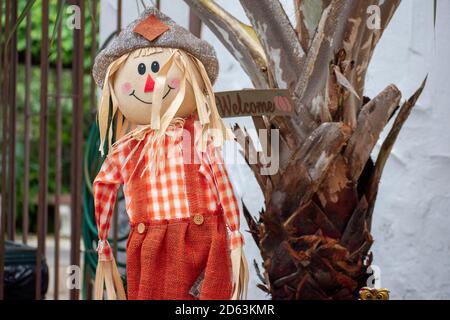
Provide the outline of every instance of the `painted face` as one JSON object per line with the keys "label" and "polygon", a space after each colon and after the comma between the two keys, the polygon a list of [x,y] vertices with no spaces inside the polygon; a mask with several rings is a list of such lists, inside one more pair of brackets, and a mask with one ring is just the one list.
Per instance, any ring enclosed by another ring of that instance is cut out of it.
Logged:
{"label": "painted face", "polygon": [[[149,55],[143,54],[137,54],[140,52],[132,52],[126,61],[116,73],[114,84],[114,91],[118,100],[120,110],[127,119],[137,124],[145,125],[150,123],[151,115],[152,101],[155,90],[155,82],[161,69],[165,64],[169,58],[171,53],[168,49],[160,52],[155,52]],[[182,73],[178,66],[174,63],[168,73],[166,84],[163,90],[161,113],[163,114],[177,95],[182,77]]]}

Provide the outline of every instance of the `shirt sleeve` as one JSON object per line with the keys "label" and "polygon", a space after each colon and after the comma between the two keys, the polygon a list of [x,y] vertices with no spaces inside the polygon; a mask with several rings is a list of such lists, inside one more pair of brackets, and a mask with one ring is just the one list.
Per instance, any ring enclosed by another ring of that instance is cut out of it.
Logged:
{"label": "shirt sleeve", "polygon": [[93,184],[93,191],[95,207],[95,214],[99,240],[97,250],[99,257],[99,261],[112,261],[112,254],[110,246],[107,240],[109,232],[111,219],[113,212],[116,200],[118,188],[122,182],[122,179],[118,163],[115,159],[116,154],[109,154],[106,158]]}
{"label": "shirt sleeve", "polygon": [[211,148],[209,153],[210,157],[211,166],[217,185],[219,200],[224,211],[225,221],[230,231],[230,250],[243,246],[244,240],[240,230],[240,213],[238,203],[231,183],[219,148]]}

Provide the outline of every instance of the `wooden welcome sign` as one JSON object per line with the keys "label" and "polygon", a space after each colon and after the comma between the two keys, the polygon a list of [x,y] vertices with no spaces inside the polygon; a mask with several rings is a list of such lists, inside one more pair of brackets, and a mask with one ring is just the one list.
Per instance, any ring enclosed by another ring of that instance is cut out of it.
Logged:
{"label": "wooden welcome sign", "polygon": [[243,90],[219,92],[215,93],[215,97],[217,108],[222,118],[230,117],[251,116],[269,115],[288,116],[294,114],[294,105],[290,97],[289,91],[285,89],[247,89]]}

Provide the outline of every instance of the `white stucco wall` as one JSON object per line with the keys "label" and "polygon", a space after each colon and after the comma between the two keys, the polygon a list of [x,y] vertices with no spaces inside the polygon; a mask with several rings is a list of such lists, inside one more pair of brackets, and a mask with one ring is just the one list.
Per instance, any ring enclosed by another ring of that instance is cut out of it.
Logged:
{"label": "white stucco wall", "polygon": [[450,88],[449,77],[450,65],[448,58],[450,51],[450,40],[448,36],[450,17],[450,1],[438,1],[438,13],[435,34],[433,23],[432,1],[404,1],[377,49],[368,77],[367,92],[372,96],[390,82],[397,84],[405,98],[410,97],[428,72],[429,76],[427,87],[404,127],[394,148],[383,175],[373,221],[374,247],[374,263],[380,267],[382,285],[391,289],[393,299],[450,299],[450,293],[450,159],[450,112],[447,95]]}
{"label": "white stucco wall", "polygon": [[[373,220],[374,252],[374,262],[381,271],[381,285],[390,289],[393,299],[413,299],[450,298],[450,216],[447,209],[450,205],[450,131],[449,127],[450,110],[447,106],[445,93],[449,91],[450,63],[447,58],[450,53],[450,40],[448,35],[450,16],[450,1],[439,1],[436,34],[433,30],[432,1],[414,0],[404,0],[376,50],[368,75],[366,95],[372,97],[390,83],[397,83],[405,98],[411,95],[428,72],[428,85],[401,134],[384,172]],[[204,27],[202,36],[216,48],[221,66],[221,71],[215,87],[215,91],[249,88],[251,83],[238,64],[208,29]],[[247,166],[238,164],[229,166],[237,194],[242,197],[254,216],[263,205],[263,199],[256,182]],[[246,234],[246,251],[250,264],[251,278],[249,298],[256,299],[267,298],[263,292],[256,288],[257,279],[252,260],[261,261],[258,250],[250,236]],[[105,39],[115,27],[116,0],[102,0],[100,28],[101,39]],[[189,20],[187,7],[182,0],[162,0],[162,10],[186,28]],[[217,0],[219,4],[244,21],[248,21],[236,0]],[[137,16],[136,1],[126,1],[123,19],[125,25]],[[236,120],[242,125],[253,127],[249,118],[229,119],[230,124]],[[292,1],[282,0],[284,4],[291,13]]]}

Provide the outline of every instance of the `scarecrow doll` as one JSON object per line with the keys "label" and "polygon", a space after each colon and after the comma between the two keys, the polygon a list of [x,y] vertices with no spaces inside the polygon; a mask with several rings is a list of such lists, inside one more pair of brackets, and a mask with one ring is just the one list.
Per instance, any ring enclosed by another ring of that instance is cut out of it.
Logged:
{"label": "scarecrow doll", "polygon": [[122,184],[127,212],[131,229],[126,248],[127,299],[245,299],[248,280],[247,264],[242,250],[243,238],[240,232],[239,207],[219,150],[224,140],[233,139],[232,131],[225,126],[217,111],[212,86],[218,74],[218,61],[212,46],[196,37],[154,8],[149,8],[114,39],[96,58],[92,76],[103,90],[98,112],[101,153],[108,152],[93,185],[96,221],[99,235],[98,250],[99,260],[96,277],[95,294],[97,299],[103,298],[104,285],[109,299],[125,299],[125,293],[107,240],[118,189]]}

